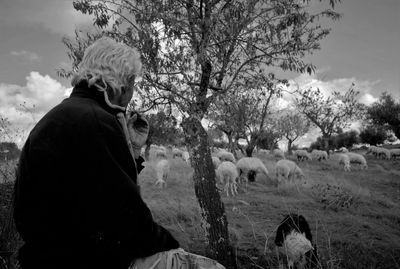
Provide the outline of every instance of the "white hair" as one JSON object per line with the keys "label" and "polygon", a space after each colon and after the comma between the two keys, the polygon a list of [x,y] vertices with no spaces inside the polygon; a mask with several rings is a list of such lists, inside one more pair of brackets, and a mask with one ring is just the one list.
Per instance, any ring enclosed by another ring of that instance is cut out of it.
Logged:
{"label": "white hair", "polygon": [[110,98],[121,95],[122,89],[124,87],[133,87],[135,78],[140,75],[142,67],[140,56],[137,50],[122,43],[119,43],[108,37],[102,37],[86,48],[84,55],[81,62],[78,67],[78,71],[74,76],[71,82],[73,87],[82,81],[86,81],[89,87],[96,86],[100,91],[108,92]]}

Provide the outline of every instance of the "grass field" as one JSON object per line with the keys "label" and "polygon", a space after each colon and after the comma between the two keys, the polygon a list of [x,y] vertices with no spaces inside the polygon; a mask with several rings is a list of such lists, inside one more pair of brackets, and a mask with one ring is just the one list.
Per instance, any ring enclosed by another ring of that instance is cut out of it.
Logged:
{"label": "grass field", "polygon": [[[259,156],[270,172],[273,179],[258,175],[256,182],[246,186],[239,185],[239,195],[227,198],[225,193],[221,193],[228,219],[231,238],[237,250],[239,268],[282,268],[282,262],[273,243],[276,229],[283,217],[290,212],[295,212],[306,217],[311,227],[314,240],[317,244],[322,268],[400,268],[400,161],[375,160],[371,157],[367,158],[369,169],[361,171],[355,168],[349,172],[344,172],[333,158],[325,162],[304,162],[299,164],[306,176],[306,181],[298,181],[296,185],[281,185],[277,188],[274,183],[274,158],[269,156]],[[205,240],[198,207],[191,180],[192,168],[182,161],[174,158],[171,162],[171,168],[166,189],[160,189],[154,186],[156,173],[150,164],[142,172],[139,177],[143,197],[151,209],[156,220],[172,232],[180,242],[182,247],[188,251],[205,255]],[[16,245],[9,243],[10,248]]]}

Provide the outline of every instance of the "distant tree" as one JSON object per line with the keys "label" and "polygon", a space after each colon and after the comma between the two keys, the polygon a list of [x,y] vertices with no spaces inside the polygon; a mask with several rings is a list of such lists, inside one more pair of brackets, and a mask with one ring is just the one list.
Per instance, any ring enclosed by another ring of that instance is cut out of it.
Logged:
{"label": "distant tree", "polygon": [[[228,97],[224,96],[220,96],[215,103],[212,110],[209,114],[212,120],[215,121],[215,126],[227,134],[232,153],[236,154],[234,146],[240,148],[245,155],[250,157],[262,134],[269,124],[269,118],[273,111],[273,100],[280,96],[282,91],[279,85],[288,83],[284,80],[280,80],[276,78],[274,74],[270,73],[267,77],[263,76],[250,78],[246,80],[246,87],[238,89]],[[247,141],[246,145],[244,149],[237,142],[241,138]]]}
{"label": "distant tree", "polygon": [[145,153],[145,157],[148,161],[149,157],[149,152],[151,144],[172,144],[174,145],[179,144],[179,140],[183,138],[183,136],[178,128],[176,119],[173,115],[168,115],[162,111],[160,111],[155,114],[147,114],[146,117],[149,123],[150,128],[148,137],[146,143]]}
{"label": "distant tree", "polygon": [[293,111],[289,111],[289,112],[278,118],[278,127],[283,136],[287,139],[288,143],[288,150],[290,156],[292,153],[292,143],[305,134],[309,131],[310,127],[310,121],[302,115],[297,113]]}
{"label": "distant tree", "polygon": [[333,142],[335,146],[335,148],[339,148],[343,147],[350,148],[355,144],[357,144],[359,141],[359,135],[357,131],[353,130],[350,131],[344,132],[343,132],[333,136]]}
{"label": "distant tree", "polygon": [[368,119],[372,121],[373,124],[379,126],[384,126],[388,129],[393,131],[397,138],[400,139],[400,103],[395,101],[393,97],[389,93],[383,92],[378,101],[372,104],[367,110],[367,115]]}
{"label": "distant tree", "polygon": [[261,134],[256,146],[260,149],[265,149],[272,150],[278,148],[278,143],[282,136],[280,132],[276,131],[276,129],[272,128],[270,129],[265,129]]}
{"label": "distant tree", "polygon": [[220,130],[216,128],[208,128],[207,131],[208,137],[209,139],[209,143],[210,147],[215,147],[216,143],[219,144],[219,140],[220,141],[223,139],[224,133]]}
{"label": "distant tree", "polygon": [[[329,30],[321,26],[320,18],[339,19],[339,14],[330,9],[319,9],[314,12],[309,6],[314,1],[306,0],[301,1],[293,0],[271,1],[256,0],[246,1],[195,1],[187,0],[181,1],[163,0],[141,1],[111,0],[83,0],[74,2],[74,7],[83,13],[93,15],[95,24],[104,30],[107,35],[139,49],[141,54],[144,67],[143,78],[139,87],[144,106],[152,106],[156,103],[172,103],[185,115],[182,122],[187,144],[192,157],[194,189],[201,209],[207,241],[209,256],[219,261],[228,268],[236,268],[236,260],[229,242],[227,220],[223,204],[215,187],[215,172],[212,166],[207,134],[201,123],[215,99],[220,95],[226,95],[247,78],[268,76],[264,70],[270,67],[299,72],[313,72],[315,66],[304,61],[304,56],[320,47],[320,41],[329,34]],[[76,46],[68,46],[69,50],[82,49]],[[337,0],[329,0],[329,4],[333,7]],[[79,63],[79,57],[73,64],[74,69]],[[72,44],[68,39],[65,44]]]}
{"label": "distant tree", "polygon": [[364,143],[372,145],[383,144],[386,139],[388,138],[387,135],[387,131],[383,128],[381,126],[373,125],[368,125],[359,134],[361,142]]}
{"label": "distant tree", "polygon": [[13,160],[19,158],[20,152],[21,152],[15,142],[1,142],[0,145],[0,162],[9,160]]}
{"label": "distant tree", "polygon": [[319,88],[315,89],[310,88],[302,91],[300,91],[300,96],[296,100],[296,105],[300,112],[304,114],[315,126],[319,128],[322,134],[323,144],[323,149],[328,151],[329,145],[329,140],[332,135],[349,126],[352,121],[360,118],[363,112],[363,106],[358,102],[356,98],[359,93],[358,91],[354,90],[354,83],[344,94],[334,91],[331,96],[325,97]]}

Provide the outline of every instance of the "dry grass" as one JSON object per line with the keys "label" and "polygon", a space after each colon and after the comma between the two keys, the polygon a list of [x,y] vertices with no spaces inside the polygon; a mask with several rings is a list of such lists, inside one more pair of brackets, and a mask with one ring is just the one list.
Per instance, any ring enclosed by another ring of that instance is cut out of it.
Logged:
{"label": "dry grass", "polygon": [[[237,251],[239,268],[282,268],[284,258],[278,254],[273,242],[276,229],[283,217],[290,212],[295,212],[306,217],[311,227],[314,240],[317,245],[321,261],[320,268],[334,269],[339,268],[400,268],[400,161],[373,160],[370,156],[368,160],[369,170],[355,170],[344,172],[334,159],[323,162],[305,162],[299,164],[306,176],[306,180],[276,188],[273,177],[257,176],[257,181],[246,186],[239,186],[239,195],[227,198],[223,192],[222,197],[228,219],[231,240]],[[154,186],[156,178],[154,169],[149,165],[141,173],[139,179],[143,197],[151,209],[156,220],[172,232],[185,250],[205,255],[205,237],[201,224],[201,219],[191,180],[192,169],[182,161],[177,159],[172,161],[166,189],[160,189]],[[263,161],[272,176],[274,173],[274,159],[267,156],[261,156]]]}

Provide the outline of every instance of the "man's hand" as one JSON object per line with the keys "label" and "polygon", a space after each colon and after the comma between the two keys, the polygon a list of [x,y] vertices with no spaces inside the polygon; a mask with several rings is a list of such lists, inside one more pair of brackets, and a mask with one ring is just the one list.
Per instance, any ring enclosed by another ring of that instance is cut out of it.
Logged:
{"label": "man's hand", "polygon": [[127,126],[130,138],[135,155],[137,158],[140,154],[140,151],[142,147],[145,143],[147,139],[149,131],[149,125],[146,119],[141,115],[137,112],[133,111],[128,113],[126,117],[127,119]]}

